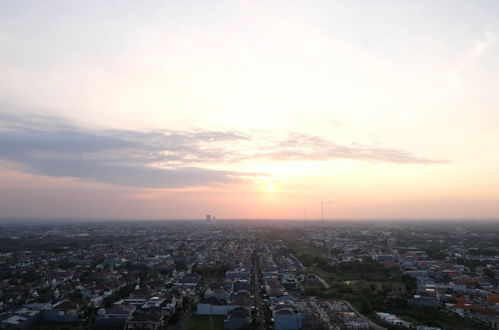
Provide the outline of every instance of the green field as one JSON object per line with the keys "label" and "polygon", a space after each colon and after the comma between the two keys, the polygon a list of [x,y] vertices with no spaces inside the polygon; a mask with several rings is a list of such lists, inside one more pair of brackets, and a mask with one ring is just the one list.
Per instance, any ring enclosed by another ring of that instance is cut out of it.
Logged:
{"label": "green field", "polygon": [[[286,245],[307,267],[306,272],[316,274],[325,280],[331,287],[327,290],[321,285],[305,286],[304,294],[308,296],[315,296],[348,300],[357,310],[366,315],[371,315],[375,311],[384,311],[396,314],[403,319],[417,325],[438,326],[445,330],[449,329],[458,330],[475,329],[480,330],[489,328],[472,321],[446,311],[433,308],[409,308],[405,300],[414,288],[414,281],[407,276],[403,276],[398,269],[387,268],[373,261],[345,263],[339,265],[331,266],[324,258],[326,251],[303,242],[295,241]],[[388,329],[399,329],[396,327],[388,326]]]}
{"label": "green field", "polygon": [[197,315],[192,318],[187,324],[184,330],[201,330],[199,329],[208,330],[224,330],[224,316],[217,315],[213,316]]}
{"label": "green field", "polygon": [[79,329],[79,326],[81,326],[81,324],[77,322],[65,323],[60,323],[42,322],[37,325],[32,329],[37,330],[66,330]]}
{"label": "green field", "polygon": [[[362,313],[368,314],[374,311],[388,311],[401,305],[405,303],[404,295],[409,291],[407,279],[403,278],[399,270],[392,268],[387,268],[374,261],[356,262],[350,262],[334,265],[329,264],[326,249],[313,246],[304,241],[294,240],[295,241],[286,240],[286,246],[306,267],[306,272],[316,274],[326,281],[330,286],[327,290],[320,285],[306,286],[303,293],[307,296],[317,296],[327,298],[343,299],[348,301]],[[385,299],[388,295],[394,299]]]}
{"label": "green field", "polygon": [[[467,318],[463,318],[454,313],[439,309],[427,307],[413,307],[396,314],[402,319],[412,323],[415,325],[422,325],[438,327],[442,328],[444,330],[488,330],[492,328],[478,323],[477,322]],[[401,330],[407,328],[403,328],[389,325],[381,322],[389,330]]]}

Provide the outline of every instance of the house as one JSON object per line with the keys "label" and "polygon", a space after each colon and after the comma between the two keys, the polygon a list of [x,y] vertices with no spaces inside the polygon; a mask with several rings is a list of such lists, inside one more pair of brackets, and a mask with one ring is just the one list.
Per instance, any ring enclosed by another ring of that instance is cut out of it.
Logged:
{"label": "house", "polygon": [[225,315],[231,310],[237,307],[237,305],[229,304],[224,300],[218,299],[217,297],[212,296],[202,299],[197,305],[197,309],[196,314],[201,315]]}
{"label": "house", "polygon": [[299,288],[298,282],[293,278],[287,278],[282,281],[282,286],[287,290],[298,290]]}
{"label": "house", "polygon": [[22,329],[29,329],[33,327],[40,322],[41,318],[41,314],[39,310],[23,307],[12,309],[5,313],[0,316],[0,328]]}
{"label": "house", "polygon": [[241,280],[249,280],[250,276],[250,272],[244,269],[235,269],[237,270],[227,271],[225,274],[225,278],[233,281],[238,279]]}
{"label": "house", "polygon": [[340,301],[333,301],[328,303],[329,310],[333,312],[347,312],[349,309],[346,304]]}
{"label": "house", "polygon": [[130,293],[129,298],[134,299],[148,299],[153,293],[153,292],[149,286],[147,286],[147,285],[141,288],[141,287],[137,285],[134,291]]}
{"label": "house", "polygon": [[376,312],[376,315],[383,321],[391,325],[396,326],[408,328],[410,328],[411,324],[410,322],[407,322],[403,320],[392,314],[388,313],[380,312]]}
{"label": "house", "polygon": [[167,312],[159,309],[154,310],[150,310],[146,312],[137,314],[132,316],[132,318],[126,321],[125,330],[132,329],[136,329],[157,330],[165,325],[168,314]]}
{"label": "house", "polygon": [[224,329],[231,330],[243,329],[249,327],[250,323],[250,313],[245,308],[239,307],[228,312],[226,317],[224,321]]}
{"label": "house", "polygon": [[416,295],[413,297],[408,299],[408,303],[410,306],[423,307],[436,307],[438,306],[438,302],[436,298],[435,297],[425,296]]}
{"label": "house", "polygon": [[222,286],[216,286],[208,288],[205,292],[204,297],[205,298],[212,296],[222,300],[229,300],[230,295],[229,294],[226,289]]}
{"label": "house", "polygon": [[178,281],[178,283],[189,286],[197,286],[200,282],[200,276],[195,274],[188,274],[184,276]]}
{"label": "house", "polygon": [[245,291],[250,292],[251,290],[251,286],[249,282],[250,281],[240,281],[238,280],[233,283],[233,292]]}
{"label": "house", "polygon": [[80,311],[82,307],[79,303],[70,301],[69,300],[65,300],[57,303],[53,305],[53,307],[49,309],[43,310],[41,316],[43,321],[48,322],[63,323],[70,322],[74,322],[78,321]]}
{"label": "house", "polygon": [[491,309],[493,309],[499,312],[499,294],[491,294],[486,297],[486,299],[487,303]]}
{"label": "house", "polygon": [[107,309],[100,309],[98,313],[98,317],[95,324],[96,327],[118,327],[122,329],[126,326],[126,321],[134,311],[135,311],[136,307],[132,305],[116,305]]}
{"label": "house", "polygon": [[238,292],[235,296],[234,295],[231,301],[231,305],[242,307],[249,311],[251,307],[252,303],[250,294],[249,293],[245,291],[240,291],[242,292]]}
{"label": "house", "polygon": [[275,330],[297,330],[302,328],[302,318],[300,313],[294,312],[289,306],[284,308],[279,308],[274,311],[273,316],[275,324]]}

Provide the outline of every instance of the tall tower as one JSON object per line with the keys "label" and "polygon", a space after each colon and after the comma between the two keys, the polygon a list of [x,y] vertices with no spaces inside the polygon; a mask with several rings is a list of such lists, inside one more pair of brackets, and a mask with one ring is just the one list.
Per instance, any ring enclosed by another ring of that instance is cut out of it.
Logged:
{"label": "tall tower", "polygon": [[324,222],[324,202],[322,199],[321,204],[321,222]]}

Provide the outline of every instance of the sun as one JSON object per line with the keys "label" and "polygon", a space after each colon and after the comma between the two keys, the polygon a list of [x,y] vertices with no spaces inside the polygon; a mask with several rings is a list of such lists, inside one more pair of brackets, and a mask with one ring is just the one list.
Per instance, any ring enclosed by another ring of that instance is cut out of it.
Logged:
{"label": "sun", "polygon": [[267,192],[273,192],[274,188],[273,183],[272,184],[271,182],[267,184],[266,188]]}

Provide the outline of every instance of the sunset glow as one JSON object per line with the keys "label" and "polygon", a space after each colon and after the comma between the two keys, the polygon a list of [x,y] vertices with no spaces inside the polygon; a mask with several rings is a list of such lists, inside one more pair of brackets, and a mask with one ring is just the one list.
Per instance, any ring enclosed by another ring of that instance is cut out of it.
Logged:
{"label": "sunset glow", "polygon": [[277,218],[302,219],[305,208],[309,219],[321,219],[320,200],[336,201],[327,213],[328,219],[363,218],[494,218],[499,216],[499,154],[496,149],[499,139],[499,4],[495,1],[413,1],[400,6],[388,1],[207,1],[97,2],[51,1],[4,2],[0,6],[0,205],[4,217],[195,219],[210,213],[222,218]]}

